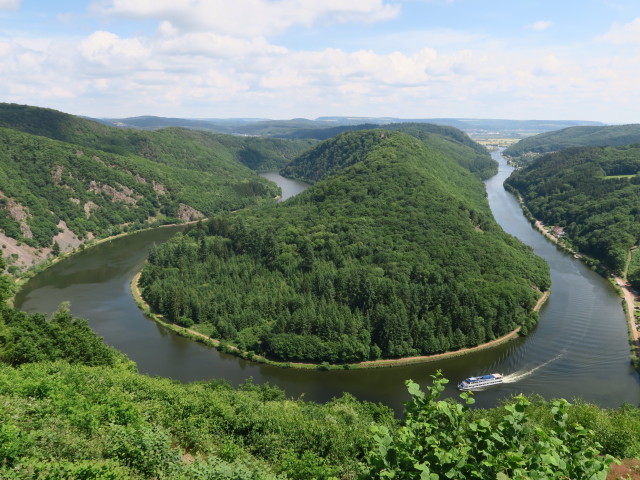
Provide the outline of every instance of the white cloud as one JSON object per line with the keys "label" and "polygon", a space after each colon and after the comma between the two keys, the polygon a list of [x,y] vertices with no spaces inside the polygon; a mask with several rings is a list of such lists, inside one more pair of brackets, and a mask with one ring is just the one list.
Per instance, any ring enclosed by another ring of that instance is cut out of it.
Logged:
{"label": "white cloud", "polygon": [[0,0],[0,10],[14,10],[19,8],[20,6],[21,0]]}
{"label": "white cloud", "polygon": [[247,55],[259,55],[283,53],[288,49],[271,45],[262,37],[256,37],[249,39],[229,36],[206,32],[189,33],[182,35],[176,33],[166,21],[161,28],[161,33],[165,33],[157,42],[156,47],[159,52],[172,55],[202,55],[216,57],[235,57]]}
{"label": "white cloud", "polygon": [[618,24],[614,24],[610,30],[605,34],[596,38],[596,40],[617,45],[636,43],[640,43],[640,18],[635,18],[637,19],[623,25]]}
{"label": "white cloud", "polygon": [[325,0],[321,1],[311,0],[219,0],[138,0],[134,2],[129,0],[110,0],[106,6],[101,7],[102,12],[109,15],[139,19],[155,19],[162,22],[169,22],[178,30],[184,32],[212,31],[221,34],[245,37],[262,36],[282,33],[294,25],[309,26],[321,19],[337,22],[357,21],[372,22],[391,19],[399,14],[399,5],[384,4],[384,0]]}
{"label": "white cloud", "polygon": [[[29,35],[0,39],[0,97],[8,101],[51,107],[74,113],[102,116],[120,116],[150,114],[169,116],[258,116],[282,118],[339,114],[412,117],[463,116],[517,118],[578,118],[615,121],[606,111],[637,119],[633,106],[640,103],[640,92],[636,87],[640,72],[640,61],[635,51],[610,53],[605,42],[640,40],[640,19],[612,29],[598,45],[551,48],[546,45],[524,51],[485,34],[469,33],[443,29],[427,32],[407,32],[406,43],[384,41],[392,36],[373,36],[366,49],[328,48],[287,48],[278,45],[268,36],[293,26],[322,22],[371,21],[395,14],[390,0],[371,0],[314,2],[298,0],[236,0],[232,2],[193,0],[189,4],[183,0],[109,0],[109,14],[157,20],[157,28],[151,33],[124,34],[112,17],[107,25],[114,31],[95,31],[80,40],[38,37],[33,30]],[[389,44],[401,50],[388,52]]]}
{"label": "white cloud", "polygon": [[138,39],[121,39],[116,35],[110,32],[102,31],[97,31],[91,35],[79,45],[79,51],[82,56],[91,62],[107,66],[117,66],[139,61],[146,58],[149,52]]}
{"label": "white cloud", "polygon": [[527,25],[527,28],[530,29],[537,31],[542,31],[547,29],[551,27],[553,22],[549,21],[544,21],[540,20],[542,21],[537,21],[531,24]]}

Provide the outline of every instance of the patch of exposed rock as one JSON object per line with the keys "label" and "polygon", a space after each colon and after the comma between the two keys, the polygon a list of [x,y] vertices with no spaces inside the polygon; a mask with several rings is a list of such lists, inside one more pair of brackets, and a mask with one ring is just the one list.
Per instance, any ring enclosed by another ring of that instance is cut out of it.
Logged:
{"label": "patch of exposed rock", "polygon": [[89,191],[95,194],[99,194],[103,193],[111,197],[112,202],[120,201],[132,205],[136,205],[139,197],[135,199],[132,195],[135,193],[131,189],[118,183],[119,190],[109,185],[100,185],[96,182],[92,180],[89,185]]}
{"label": "patch of exposed rock", "polygon": [[159,195],[164,195],[166,192],[165,186],[161,184],[156,182],[155,181],[152,181],[152,186],[155,192]]}
{"label": "patch of exposed rock", "polygon": [[91,215],[91,211],[99,208],[99,206],[93,202],[92,201],[88,201],[83,206],[86,218],[89,219]]}
{"label": "patch of exposed rock", "polygon": [[57,228],[61,230],[58,234],[53,237],[53,242],[57,242],[60,247],[60,250],[63,252],[77,248],[83,241],[76,236],[68,227],[66,223],[61,219],[57,226]]}
{"label": "patch of exposed rock", "polygon": [[198,220],[206,217],[202,212],[201,212],[192,207],[180,202],[177,214],[179,219],[186,222],[191,221]]}
{"label": "patch of exposed rock", "polygon": [[24,244],[11,237],[6,236],[4,233],[0,232],[0,245],[3,256],[8,266],[14,265],[22,268],[26,268],[38,263],[46,258],[46,253],[43,251]]}
{"label": "patch of exposed rock", "polygon": [[11,218],[12,218],[18,222],[20,226],[21,232],[24,238],[32,238],[32,232],[26,221],[31,215],[28,208],[21,205],[12,198],[8,197],[2,192],[0,192],[0,199],[5,200],[5,208],[8,212]]}
{"label": "patch of exposed rock", "polygon": [[61,165],[55,165],[52,167],[51,174],[55,185],[60,185],[60,184],[62,180],[62,174],[65,168]]}

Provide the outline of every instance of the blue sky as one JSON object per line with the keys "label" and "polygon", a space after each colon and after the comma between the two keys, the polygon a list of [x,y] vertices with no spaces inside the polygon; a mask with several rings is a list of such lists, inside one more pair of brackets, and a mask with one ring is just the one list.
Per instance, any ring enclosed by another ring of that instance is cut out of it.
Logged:
{"label": "blue sky", "polygon": [[597,120],[612,123],[639,123],[640,88],[640,1],[631,0],[223,0],[0,0],[0,101],[49,107],[75,114],[102,117],[149,115],[201,118],[225,117],[310,118],[335,115],[416,118],[440,117]]}

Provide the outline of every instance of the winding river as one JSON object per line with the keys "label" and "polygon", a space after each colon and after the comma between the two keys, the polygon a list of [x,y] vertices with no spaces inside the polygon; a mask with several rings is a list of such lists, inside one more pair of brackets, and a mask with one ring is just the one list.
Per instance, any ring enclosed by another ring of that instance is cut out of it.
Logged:
{"label": "winding river", "polygon": [[[620,299],[608,282],[562,251],[533,229],[523,215],[515,198],[503,189],[502,184],[512,171],[497,151],[493,157],[501,163],[499,173],[486,182],[488,197],[494,216],[506,231],[522,240],[551,265],[552,294],[541,310],[539,324],[530,335],[484,351],[436,362],[399,367],[365,370],[314,371],[277,368],[245,361],[175,335],[145,317],[135,304],[129,292],[129,282],[141,267],[151,245],[165,241],[184,227],[162,228],[112,240],[73,256],[55,265],[30,281],[16,297],[16,306],[30,312],[53,312],[62,301],[70,301],[72,314],[88,319],[92,328],[108,343],[126,354],[137,363],[140,372],[187,381],[225,378],[235,386],[251,376],[256,383],[267,382],[278,385],[294,398],[303,395],[306,400],[326,401],[347,391],[360,399],[386,403],[399,412],[408,396],[403,382],[409,378],[425,385],[438,368],[451,380],[444,395],[456,395],[455,383],[464,377],[485,373],[500,372],[506,374],[508,382],[476,395],[477,406],[494,406],[507,396],[520,393],[540,394],[546,398],[563,397],[570,399],[580,397],[610,408],[625,403],[640,404],[640,379],[629,364],[629,351],[625,318]],[[283,185],[283,198],[302,191],[306,186],[271,173],[263,175]]]}

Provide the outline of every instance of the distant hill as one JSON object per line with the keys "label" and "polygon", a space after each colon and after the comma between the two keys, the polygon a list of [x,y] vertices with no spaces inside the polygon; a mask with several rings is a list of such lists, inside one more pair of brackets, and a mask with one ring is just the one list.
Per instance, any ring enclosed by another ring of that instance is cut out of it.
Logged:
{"label": "distant hill", "polygon": [[511,158],[516,163],[525,164],[543,154],[557,151],[571,147],[606,146],[620,146],[635,143],[640,143],[640,124],[630,124],[626,125],[604,126],[578,126],[545,133],[523,139],[505,150],[504,155]]}
{"label": "distant hill", "polygon": [[402,132],[373,130],[344,133],[319,145],[306,156],[324,160],[319,181],[304,192],[277,206],[244,210],[232,215],[218,216],[152,251],[140,281],[146,301],[174,322],[192,326],[240,347],[278,360],[347,363],[382,357],[387,358],[434,353],[476,344],[501,336],[521,324],[530,327],[535,320],[532,310],[540,291],[549,288],[548,266],[517,240],[503,232],[492,217],[481,180],[456,163],[437,143],[430,144]]}
{"label": "distant hill", "polygon": [[179,167],[218,173],[239,168],[238,162],[244,163],[252,169],[263,170],[280,168],[296,156],[312,146],[314,142],[295,140],[266,139],[215,134],[209,132],[178,128],[167,128],[155,131],[149,131],[112,127],[90,120],[49,109],[13,104],[0,104],[0,126],[83,146],[123,155],[135,154],[157,162]]}
{"label": "distant hill", "polygon": [[374,126],[386,128],[398,123],[402,124],[406,123],[433,124],[454,127],[467,133],[480,134],[495,133],[499,132],[511,136],[517,136],[532,135],[544,132],[580,125],[603,126],[601,122],[577,121],[531,120],[472,119],[438,118],[408,119],[385,117],[321,117],[315,120],[300,119],[288,120],[272,120],[248,123],[237,127],[235,131],[239,133],[287,138],[303,138],[304,134],[314,133],[310,138],[326,139],[332,136],[326,134],[322,137],[318,136],[323,129],[334,129],[342,127],[353,127],[349,129],[363,129],[361,125]]}
{"label": "distant hill", "polygon": [[113,126],[146,129],[156,129],[170,127],[180,127],[211,131],[221,133],[264,136],[282,138],[312,138],[324,140],[348,130],[359,130],[391,125],[395,123],[427,123],[454,127],[467,133],[479,134],[498,133],[518,137],[580,125],[602,126],[602,123],[576,120],[559,121],[553,120],[515,120],[493,119],[441,118],[407,119],[391,117],[350,117],[342,116],[320,117],[313,120],[303,118],[283,120],[245,118],[213,119],[185,119],[148,116],[117,119],[97,119],[97,121]]}
{"label": "distant hill", "polygon": [[110,126],[125,128],[132,128],[153,130],[170,127],[175,127],[195,129],[217,132],[218,133],[232,133],[235,128],[250,123],[266,120],[268,119],[195,119],[173,118],[153,116],[138,116],[118,119],[100,118],[87,118],[104,124]]}
{"label": "distant hill", "polygon": [[[404,132],[446,153],[460,165],[484,179],[497,173],[497,164],[490,156],[485,148],[471,140],[465,133],[452,127],[423,123],[400,123],[387,125],[382,129],[363,131],[359,128],[367,125],[353,127],[362,134],[356,136],[360,141],[375,144],[382,142],[386,134],[392,131]],[[340,169],[350,165],[360,160],[359,156],[367,150],[353,142],[347,149],[341,140],[355,138],[347,132],[336,138],[336,142],[325,142],[318,147],[303,154],[281,171],[283,175],[303,180],[312,183],[330,176]],[[352,127],[334,127],[332,131]]]}
{"label": "distant hill", "polygon": [[533,216],[550,225],[563,227],[565,240],[582,252],[597,259],[610,269],[623,275],[626,270],[629,252],[633,253],[630,276],[635,276],[640,288],[640,259],[637,248],[632,250],[640,237],[640,144],[620,147],[593,147],[571,148],[543,156],[528,166],[513,173],[505,184],[520,193]]}

